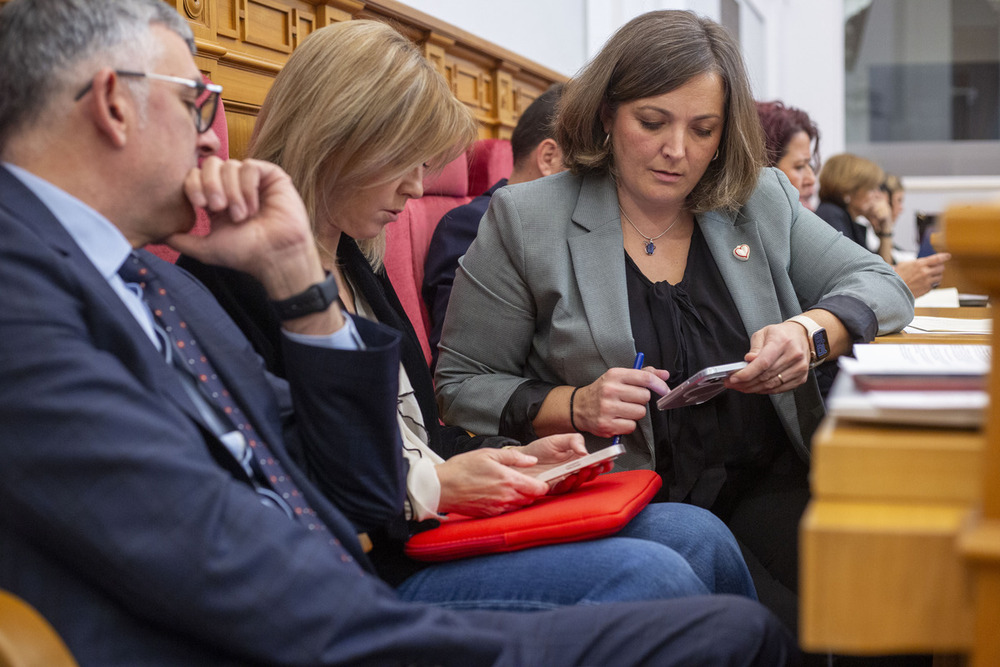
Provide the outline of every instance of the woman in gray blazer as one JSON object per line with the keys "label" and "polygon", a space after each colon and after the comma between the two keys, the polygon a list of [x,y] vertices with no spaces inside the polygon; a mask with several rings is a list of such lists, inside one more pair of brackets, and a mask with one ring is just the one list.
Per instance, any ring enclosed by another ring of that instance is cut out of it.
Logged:
{"label": "woman in gray blazer", "polygon": [[[721,26],[686,11],[658,11],[640,16],[621,28],[564,92],[556,131],[570,171],[497,191],[458,273],[444,325],[435,385],[444,420],[477,433],[498,433],[520,438],[576,430],[584,433],[592,450],[620,433],[628,451],[617,463],[624,468],[653,467],[664,476],[663,500],[690,502],[710,509],[726,521],[742,544],[760,596],[794,630],[797,604],[797,525],[808,498],[808,443],[824,410],[810,366],[848,352],[853,344],[902,328],[913,316],[912,296],[890,267],[802,207],[796,190],[778,170],[765,168],[763,136],[738,46]],[[706,366],[742,361],[749,363],[725,382],[729,390],[704,404],[665,411],[647,409],[649,402]],[[644,353],[648,366],[632,369],[638,351]]]}

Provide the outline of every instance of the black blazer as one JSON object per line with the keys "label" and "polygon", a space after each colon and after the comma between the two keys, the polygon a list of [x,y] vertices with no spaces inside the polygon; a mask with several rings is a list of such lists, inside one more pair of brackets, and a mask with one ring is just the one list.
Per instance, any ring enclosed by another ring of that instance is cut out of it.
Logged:
{"label": "black blazer", "polygon": [[[472,437],[462,428],[441,426],[439,419],[431,377],[417,337],[384,271],[376,274],[352,238],[342,235],[338,248],[338,257],[345,275],[366,300],[378,321],[401,334],[400,360],[409,378],[426,427],[430,447],[444,458],[479,447],[497,447],[514,442],[503,437]],[[269,369],[280,376],[286,373],[286,362],[281,344],[280,322],[261,285],[247,274],[204,264],[183,255],[177,262],[199,278],[213,293],[264,359]],[[427,565],[403,555],[403,543],[413,532],[438,525],[434,520],[419,523],[405,520],[402,501],[395,516],[383,525],[369,531],[376,548],[370,555],[380,576],[393,586],[397,585]],[[311,471],[321,474],[323,461],[316,461]],[[336,491],[334,487],[327,488],[319,478],[321,488],[332,493]],[[397,422],[394,414],[391,420],[394,426]]]}
{"label": "black blazer", "polygon": [[815,212],[817,216],[823,219],[830,225],[861,246],[867,249],[866,239],[867,231],[866,227],[854,221],[847,210],[843,207],[830,201],[820,202]]}
{"label": "black blazer", "polygon": [[[441,426],[431,376],[415,332],[385,272],[375,272],[353,239],[342,233],[337,255],[345,275],[366,300],[378,321],[401,333],[400,359],[413,387],[428,434],[430,446],[444,458],[484,446],[500,446],[509,442],[505,439],[470,437],[464,429]],[[177,263],[201,280],[241,329],[264,360],[268,370],[280,376],[286,373],[281,344],[280,322],[261,285],[247,274],[219,267],[206,265],[182,255]]]}

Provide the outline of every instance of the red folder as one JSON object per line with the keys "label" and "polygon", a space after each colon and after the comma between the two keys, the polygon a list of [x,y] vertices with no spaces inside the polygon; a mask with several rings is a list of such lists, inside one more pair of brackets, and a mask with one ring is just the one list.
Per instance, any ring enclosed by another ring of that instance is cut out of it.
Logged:
{"label": "red folder", "polygon": [[613,534],[623,527],[648,504],[662,485],[660,475],[648,469],[604,474],[567,494],[546,496],[529,506],[494,517],[480,518],[457,517],[443,523],[439,527],[416,534],[406,543],[405,552],[412,558],[424,561],[443,561],[492,553],[513,551],[544,545],[593,539]]}

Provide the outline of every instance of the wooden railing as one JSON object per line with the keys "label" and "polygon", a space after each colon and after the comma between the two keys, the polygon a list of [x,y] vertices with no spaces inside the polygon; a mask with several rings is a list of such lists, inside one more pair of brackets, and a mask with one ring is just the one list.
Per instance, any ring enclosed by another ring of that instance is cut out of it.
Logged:
{"label": "wooden railing", "polygon": [[[371,19],[387,22],[415,42],[447,80],[455,96],[471,108],[479,124],[479,138],[509,138],[523,110],[554,82],[567,80],[565,76],[395,0],[164,0],[188,20],[194,32],[198,50],[196,61],[200,69],[215,82],[224,86],[223,98],[227,120],[231,157],[244,157],[255,119],[273,78],[296,47],[312,31],[336,22],[355,19]],[[1,7],[10,0],[0,0]]]}
{"label": "wooden railing", "polygon": [[272,80],[297,45],[314,30],[336,22],[355,19],[372,19],[387,22],[414,41],[445,77],[455,95],[473,111],[479,123],[479,138],[509,138],[522,111],[553,82],[565,80],[565,76],[394,0],[167,0],[192,24],[198,48],[197,64],[213,81],[224,86],[223,98],[228,122],[230,156],[243,157],[258,112]]}

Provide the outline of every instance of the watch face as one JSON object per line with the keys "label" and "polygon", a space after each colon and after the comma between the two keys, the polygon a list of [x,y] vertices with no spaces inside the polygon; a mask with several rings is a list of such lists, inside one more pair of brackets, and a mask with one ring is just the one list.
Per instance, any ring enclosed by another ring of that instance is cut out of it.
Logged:
{"label": "watch face", "polygon": [[824,359],[829,355],[829,348],[827,335],[825,329],[821,329],[813,334],[813,342],[817,361]]}

